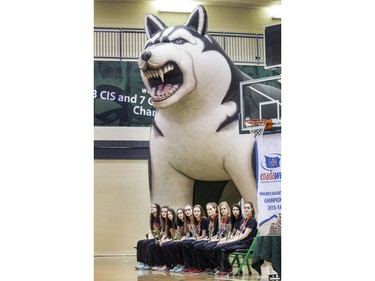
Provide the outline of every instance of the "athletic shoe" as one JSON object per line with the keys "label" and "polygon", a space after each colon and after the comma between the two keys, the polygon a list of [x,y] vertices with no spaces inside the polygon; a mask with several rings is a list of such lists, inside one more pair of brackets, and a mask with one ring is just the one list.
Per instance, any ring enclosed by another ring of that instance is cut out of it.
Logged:
{"label": "athletic shoe", "polygon": [[156,270],[160,271],[163,271],[168,269],[166,265],[160,267]]}
{"label": "athletic shoe", "polygon": [[189,273],[195,268],[189,267],[187,268],[186,268],[181,272],[184,273]]}
{"label": "athletic shoe", "polygon": [[152,268],[152,266],[146,264],[143,268],[143,270],[151,270]]}
{"label": "athletic shoe", "polygon": [[204,270],[200,268],[195,268],[191,270],[191,273],[202,273]]}
{"label": "athletic shoe", "polygon": [[183,265],[176,265],[171,269],[168,271],[172,272],[176,272],[176,270],[177,270]]}
{"label": "athletic shoe", "polygon": [[207,268],[201,273],[204,274],[214,274],[214,273],[213,269],[209,268]]}
{"label": "athletic shoe", "polygon": [[185,270],[185,266],[183,265],[181,266],[177,269],[173,272],[179,273],[181,273]]}
{"label": "athletic shoe", "polygon": [[223,271],[219,271],[213,276],[218,277],[228,277],[229,276],[229,272]]}
{"label": "athletic shoe", "polygon": [[140,270],[144,268],[145,264],[141,262],[140,262],[134,267],[139,270]]}
{"label": "athletic shoe", "polygon": [[150,269],[156,271],[158,270],[160,270],[158,269],[162,267],[160,266],[155,266]]}
{"label": "athletic shoe", "polygon": [[144,263],[140,263],[135,266],[137,270],[146,270],[151,269],[151,267]]}
{"label": "athletic shoe", "polygon": [[219,275],[221,271],[219,270],[215,272],[214,276],[218,276]]}
{"label": "athletic shoe", "polygon": [[216,272],[214,276],[217,277],[229,277],[229,275],[231,275],[233,271],[233,269],[229,269],[231,270],[227,272],[228,271],[218,271],[217,274]]}

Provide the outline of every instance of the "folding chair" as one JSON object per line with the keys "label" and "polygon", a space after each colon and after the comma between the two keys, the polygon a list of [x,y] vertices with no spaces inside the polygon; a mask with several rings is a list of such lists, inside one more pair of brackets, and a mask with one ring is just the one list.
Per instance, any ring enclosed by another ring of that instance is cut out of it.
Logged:
{"label": "folding chair", "polygon": [[[229,255],[229,260],[231,267],[237,261],[238,269],[235,275],[236,276],[243,273],[242,268],[244,265],[246,263],[249,274],[252,274],[251,269],[251,267],[249,261],[249,257],[252,257],[253,252],[256,242],[257,238],[260,234],[260,230],[258,228],[258,231],[251,244],[249,248],[247,249],[238,249],[233,252]],[[233,256],[233,260],[231,262],[230,259],[231,256]],[[242,262],[240,261],[240,257],[244,258],[243,259]]]}

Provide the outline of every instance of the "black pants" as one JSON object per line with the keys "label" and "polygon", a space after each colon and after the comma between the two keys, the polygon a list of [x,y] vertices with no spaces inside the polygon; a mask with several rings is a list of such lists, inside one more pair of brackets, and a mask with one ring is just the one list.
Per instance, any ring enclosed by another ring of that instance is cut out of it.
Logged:
{"label": "black pants", "polygon": [[197,264],[197,268],[205,269],[210,268],[210,264],[208,260],[207,255],[205,251],[205,247],[209,244],[213,243],[215,242],[210,242],[207,240],[201,240],[196,243],[194,243],[194,247],[192,248],[193,252],[193,257],[196,257]]}
{"label": "black pants", "polygon": [[197,241],[199,240],[196,240],[192,239],[182,240],[182,245],[183,259],[185,267],[186,268],[196,267],[197,266],[196,262],[196,258],[193,256],[192,251],[193,243]]}
{"label": "black pants", "polygon": [[251,244],[252,240],[240,240],[238,241],[230,242],[222,244],[218,244],[214,249],[214,252],[217,258],[217,269],[221,271],[225,271],[227,272],[231,270],[232,268],[229,263],[228,257],[229,258],[229,253],[233,252],[238,249],[249,248]]}
{"label": "black pants", "polygon": [[177,254],[177,256],[174,256],[174,258],[178,260],[176,260],[177,264],[184,265],[184,263],[182,247],[183,244],[182,243],[183,239],[182,241],[177,241],[173,244],[171,246],[175,251]]}
{"label": "black pants", "polygon": [[170,242],[166,242],[162,243],[161,248],[165,261],[165,265],[169,267],[174,266],[178,264],[177,253],[177,251],[175,247],[173,247],[174,241],[168,241]]}
{"label": "black pants", "polygon": [[150,243],[148,247],[150,260],[152,260],[152,264],[156,266],[161,266],[165,265],[165,261],[161,247],[159,243]]}
{"label": "black pants", "polygon": [[217,253],[215,249],[215,246],[216,248],[218,242],[215,242],[217,243],[211,245],[207,245],[205,248],[206,255],[208,259],[209,264],[211,265],[212,269],[217,268]]}
{"label": "black pants", "polygon": [[159,246],[156,239],[152,242],[147,244],[146,251],[146,263],[151,266],[153,266],[157,265],[156,262],[156,256],[155,251],[156,253],[156,247],[160,247]]}
{"label": "black pants", "polygon": [[215,256],[214,249],[217,245],[218,241],[213,241],[204,245],[204,255],[199,254],[198,259],[199,260],[204,258],[205,259],[203,263],[204,263],[205,269],[208,268],[213,269],[217,268],[217,257]]}
{"label": "black pants", "polygon": [[137,243],[137,260],[138,262],[142,262],[147,264],[147,245],[151,243],[155,242],[155,239],[142,239],[144,240],[139,240]]}

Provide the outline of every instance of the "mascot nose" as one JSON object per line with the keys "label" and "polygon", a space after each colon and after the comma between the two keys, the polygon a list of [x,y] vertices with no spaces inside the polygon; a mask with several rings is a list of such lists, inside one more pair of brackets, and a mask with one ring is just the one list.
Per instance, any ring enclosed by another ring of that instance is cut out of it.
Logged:
{"label": "mascot nose", "polygon": [[146,51],[142,53],[141,56],[142,60],[147,61],[151,58],[151,53],[150,51]]}

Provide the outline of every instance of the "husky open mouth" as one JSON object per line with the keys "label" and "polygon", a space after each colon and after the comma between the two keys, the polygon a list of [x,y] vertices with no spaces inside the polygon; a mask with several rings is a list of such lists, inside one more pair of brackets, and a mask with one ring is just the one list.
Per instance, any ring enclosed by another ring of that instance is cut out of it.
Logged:
{"label": "husky open mouth", "polygon": [[179,67],[175,63],[171,62],[167,62],[166,64],[161,67],[157,69],[153,69],[149,68],[143,72],[144,76],[148,79],[151,91],[150,89],[151,98],[153,102],[159,102],[165,100],[171,96],[179,89],[183,82],[183,76],[181,71]]}

